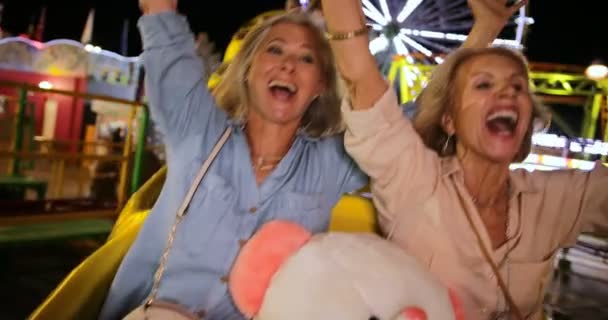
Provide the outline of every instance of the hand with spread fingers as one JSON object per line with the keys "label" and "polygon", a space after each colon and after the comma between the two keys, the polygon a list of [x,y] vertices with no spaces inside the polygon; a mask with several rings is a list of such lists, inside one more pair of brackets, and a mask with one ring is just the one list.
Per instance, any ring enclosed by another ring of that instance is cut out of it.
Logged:
{"label": "hand with spread fingers", "polygon": [[528,0],[517,1],[513,2],[508,0],[468,0],[468,4],[476,21],[482,22],[487,25],[494,26],[501,29],[517,11],[522,7],[527,4]]}
{"label": "hand with spread fingers", "polygon": [[475,22],[468,38],[463,46],[471,48],[488,46],[494,40],[516,12],[528,3],[528,0],[522,0],[513,2],[512,0],[467,0],[468,4],[472,12]]}

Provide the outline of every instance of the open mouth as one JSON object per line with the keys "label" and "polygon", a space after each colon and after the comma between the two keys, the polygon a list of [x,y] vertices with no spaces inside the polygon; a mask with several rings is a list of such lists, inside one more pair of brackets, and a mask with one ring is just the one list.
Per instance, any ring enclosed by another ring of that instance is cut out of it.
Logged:
{"label": "open mouth", "polygon": [[272,95],[276,98],[283,100],[287,100],[294,96],[297,91],[297,87],[293,84],[286,82],[278,80],[272,80],[268,86]]}
{"label": "open mouth", "polygon": [[515,110],[509,109],[504,109],[491,112],[486,119],[486,126],[491,133],[502,136],[511,136],[515,135],[515,129],[516,131],[519,115]]}

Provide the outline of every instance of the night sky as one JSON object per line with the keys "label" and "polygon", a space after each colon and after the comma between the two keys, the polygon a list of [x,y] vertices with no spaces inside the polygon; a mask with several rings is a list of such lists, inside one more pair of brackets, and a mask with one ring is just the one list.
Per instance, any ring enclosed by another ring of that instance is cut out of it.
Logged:
{"label": "night sky", "polygon": [[[141,47],[139,35],[136,25],[140,13],[137,0],[4,0],[0,0],[5,5],[2,28],[13,33],[24,33],[31,21],[37,19],[41,7],[46,4],[47,8],[47,16],[44,37],[45,41],[58,38],[67,38],[79,40],[90,8],[95,7],[95,19],[93,37],[93,43],[106,49],[119,52],[120,46],[120,38],[125,19],[129,19],[130,30],[129,35],[129,55],[136,55],[140,53]],[[179,10],[186,14],[194,31],[205,31],[210,34],[211,40],[215,42],[219,50],[223,51],[233,33],[237,30],[239,26],[259,13],[274,9],[282,9],[285,0],[218,1],[212,0],[180,0]]]}
{"label": "night sky", "polygon": [[[608,13],[608,0],[531,0],[531,13],[536,22],[531,28],[526,43],[528,56],[531,61],[586,65],[598,58],[608,62],[608,22],[605,18]],[[130,30],[129,37],[129,55],[136,55],[140,53],[140,41],[135,22],[140,14],[136,0],[0,0],[5,6],[1,28],[13,33],[22,33],[26,31],[29,24],[36,19],[43,5],[47,5],[47,18],[44,36],[45,41],[58,38],[68,38],[79,40],[89,9],[93,6],[96,10],[93,38],[95,44],[112,51],[119,51],[121,30],[125,19],[129,19]],[[220,0],[180,0],[180,11],[187,14],[194,31],[207,31],[220,51],[224,49],[234,31],[249,18],[270,9],[281,9],[285,0],[242,0],[238,1]]]}

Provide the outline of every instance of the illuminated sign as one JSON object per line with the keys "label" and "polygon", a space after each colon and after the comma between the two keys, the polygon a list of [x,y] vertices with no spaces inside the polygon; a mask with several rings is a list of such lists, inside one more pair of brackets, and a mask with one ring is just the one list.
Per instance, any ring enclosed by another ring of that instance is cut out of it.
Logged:
{"label": "illuminated sign", "polygon": [[571,152],[576,153],[583,153],[593,155],[600,155],[604,156],[608,155],[608,143],[597,140],[585,139],[570,140],[564,137],[553,134],[539,133],[532,136],[532,144],[536,146],[543,147],[561,149],[567,149]]}

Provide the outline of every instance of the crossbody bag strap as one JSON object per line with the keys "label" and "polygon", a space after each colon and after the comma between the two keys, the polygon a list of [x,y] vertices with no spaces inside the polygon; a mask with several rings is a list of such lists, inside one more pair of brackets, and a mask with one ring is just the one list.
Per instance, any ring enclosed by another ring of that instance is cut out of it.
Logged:
{"label": "crossbody bag strap", "polygon": [[171,228],[165,248],[161,256],[159,265],[155,273],[153,286],[150,294],[146,301],[146,306],[149,306],[157,296],[160,280],[165,269],[166,264],[174,239],[177,226],[185,215],[188,207],[197,189],[206,173],[229,137],[232,131],[232,127],[229,126],[224,132],[199,170],[176,214],[176,218]]}
{"label": "crossbody bag strap", "polygon": [[485,259],[489,264],[498,282],[498,284],[506,299],[509,306],[511,312],[515,314],[516,320],[525,320],[521,312],[518,307],[515,303],[502,277],[498,268],[494,262],[487,248],[483,243],[482,238],[478,229],[475,225],[471,217],[469,212],[465,209],[465,215],[474,233],[483,255]]}

